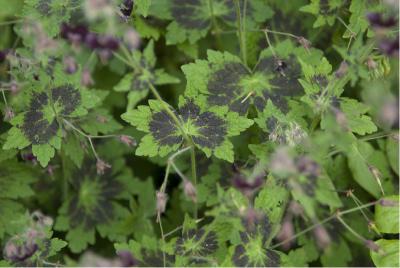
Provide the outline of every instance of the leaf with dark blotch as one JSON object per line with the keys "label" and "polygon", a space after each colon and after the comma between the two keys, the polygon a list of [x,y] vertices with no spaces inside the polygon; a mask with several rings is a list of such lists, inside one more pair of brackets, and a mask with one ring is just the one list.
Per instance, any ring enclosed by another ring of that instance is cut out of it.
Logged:
{"label": "leaf with dark blotch", "polygon": [[92,161],[86,161],[83,165],[81,169],[77,169],[73,175],[72,182],[74,193],[68,205],[68,212],[71,227],[75,228],[83,224],[84,229],[88,230],[99,224],[103,224],[108,222],[113,218],[114,214],[112,202],[118,195],[122,191],[123,187],[117,178],[120,173],[113,173],[109,170],[106,171],[104,175],[98,175],[96,169],[96,164]]}
{"label": "leaf with dark blotch", "polygon": [[81,103],[81,95],[78,89],[74,88],[74,86],[69,84],[68,84],[54,88],[51,89],[52,99],[56,106],[58,102],[61,107],[60,115],[68,115],[72,113]]}
{"label": "leaf with dark blotch", "polygon": [[210,23],[210,20],[201,15],[202,6],[205,2],[201,0],[173,0],[171,9],[172,15],[178,24],[187,29],[203,29],[208,27]]}
{"label": "leaf with dark blotch", "polygon": [[51,14],[51,10],[52,10],[51,6],[52,0],[39,0],[36,7],[39,12],[44,16],[47,16]]}
{"label": "leaf with dark blotch", "polygon": [[[208,51],[208,61],[197,61],[196,63],[183,66],[182,68],[185,73],[188,85],[185,93],[187,96],[195,98],[200,95],[204,95],[209,105],[226,106],[231,110],[245,116],[252,103],[261,112],[269,99],[283,112],[288,112],[288,101],[291,97],[300,96],[303,92],[302,87],[298,80],[301,76],[301,66],[297,59],[297,54],[301,54],[289,42],[285,42],[277,46],[277,55],[273,57],[267,49],[261,55],[258,63],[253,70],[249,70],[237,57],[226,52],[222,53],[214,51]],[[286,54],[291,51],[292,54]]]}
{"label": "leaf with dark blotch", "polygon": [[26,137],[30,140],[32,144],[44,144],[50,141],[51,138],[56,135],[59,128],[59,124],[55,119],[50,122],[43,118],[43,113],[40,111],[30,111],[25,114],[24,122],[22,126],[22,130]]}
{"label": "leaf with dark blotch", "polygon": [[[207,35],[208,31],[212,26],[212,22],[216,21],[220,22],[220,25],[229,26],[235,26],[236,20],[236,11],[234,1],[230,0],[215,0],[211,2],[207,0],[172,0],[170,6],[170,16],[173,20],[168,27],[166,36],[167,44],[176,44],[185,42],[187,39],[190,43],[194,43],[201,38]],[[248,27],[256,27],[272,15],[271,11],[263,1],[255,0],[247,1],[246,10],[246,19]],[[244,10],[244,1],[240,1],[241,10]],[[263,9],[263,13],[259,11]]]}
{"label": "leaf with dark blotch", "polygon": [[206,147],[212,149],[221,145],[224,140],[227,133],[227,129],[226,122],[221,118],[211,112],[200,113],[200,107],[189,100],[185,105],[180,108],[180,113],[184,122],[188,124],[193,123],[197,130],[192,134],[192,138],[195,143],[201,147]]}
{"label": "leaf with dark blotch", "polygon": [[[163,107],[162,103],[152,100],[148,102],[150,107],[144,106],[139,106],[137,110],[130,111],[122,115],[122,119],[137,127],[139,130],[150,133],[143,137],[136,152],[139,155],[146,155],[153,156],[157,155],[164,156],[180,147],[184,140],[184,136],[190,137],[196,146],[205,152],[208,157],[213,154],[219,158],[233,162],[233,157],[232,146],[228,138],[237,135],[252,124],[252,120],[241,117],[235,113],[204,111],[200,104],[193,100],[181,98],[180,103],[180,108],[178,113],[171,108],[171,112],[175,113],[176,119],[173,118]],[[179,126],[175,120],[180,122]]]}
{"label": "leaf with dark blotch", "polygon": [[218,245],[216,233],[212,231],[206,232],[203,228],[198,230],[193,229],[187,230],[189,231],[183,233],[181,237],[176,241],[176,246],[175,250],[177,254],[191,257],[192,255],[199,256],[205,256],[213,254],[218,248]]}
{"label": "leaf with dark blotch", "polygon": [[174,121],[169,114],[165,111],[160,111],[162,112],[155,113],[152,118],[149,124],[149,128],[150,132],[156,141],[161,145],[167,145],[172,146],[170,145],[180,144],[183,140],[182,136],[179,131]]}
{"label": "leaf with dark blotch", "polygon": [[236,245],[232,259],[233,264],[239,267],[279,267],[280,263],[280,258],[279,254],[272,250],[264,249],[261,251],[249,251],[253,249],[246,248],[246,245]]}

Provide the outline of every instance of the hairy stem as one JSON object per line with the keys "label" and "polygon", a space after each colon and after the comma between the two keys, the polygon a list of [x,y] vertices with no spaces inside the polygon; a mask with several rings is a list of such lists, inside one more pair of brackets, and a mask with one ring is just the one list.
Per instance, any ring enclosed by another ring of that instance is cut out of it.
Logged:
{"label": "hairy stem", "polygon": [[[196,165],[195,150],[194,145],[191,149],[191,164],[192,178],[194,186],[197,188],[197,178]],[[198,217],[198,211],[197,204],[195,201],[194,206],[194,219],[196,220]]]}
{"label": "hairy stem", "polygon": [[247,67],[247,59],[246,44],[245,37],[246,39],[245,33],[243,27],[242,17],[241,15],[240,4],[239,0],[235,0],[234,3],[235,3],[236,15],[237,26],[238,30],[239,42],[240,49],[242,57],[243,62]]}

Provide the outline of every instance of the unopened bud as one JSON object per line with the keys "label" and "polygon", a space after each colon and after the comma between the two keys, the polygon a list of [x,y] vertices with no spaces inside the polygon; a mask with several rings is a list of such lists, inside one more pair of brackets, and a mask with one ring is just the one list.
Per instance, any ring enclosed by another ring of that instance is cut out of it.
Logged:
{"label": "unopened bud", "polygon": [[12,119],[12,117],[13,119],[15,115],[11,107],[6,107],[4,113],[5,114],[4,117],[4,121],[8,121]]}
{"label": "unopened bud", "polygon": [[379,204],[382,206],[387,207],[394,207],[399,206],[399,202],[397,200],[397,202],[393,200],[387,199],[382,198],[382,199],[379,200]]}
{"label": "unopened bud", "polygon": [[107,117],[101,115],[97,115],[96,118],[96,119],[99,123],[103,123],[103,124],[108,122],[109,120],[108,121]]}
{"label": "unopened bud", "polygon": [[20,87],[16,81],[11,81],[10,85],[10,89],[9,87],[11,93],[15,95],[16,94],[20,91],[21,88]]}
{"label": "unopened bud", "polygon": [[370,57],[369,56],[366,62],[366,66],[367,64],[368,69],[372,70],[377,68],[378,64]]}
{"label": "unopened bud", "polygon": [[324,249],[331,244],[331,240],[330,236],[324,227],[320,225],[318,225],[314,230],[314,235],[315,235],[318,246],[322,249]]}
{"label": "unopened bud", "polygon": [[373,175],[379,186],[383,195],[385,195],[382,185],[381,180],[381,174],[379,170],[375,167],[372,165],[368,164],[368,168],[372,175]]}
{"label": "unopened bud", "polygon": [[349,130],[347,117],[346,116],[342,111],[336,108],[333,108],[335,116],[336,121],[341,128],[346,131],[348,131]]}
{"label": "unopened bud", "polygon": [[97,173],[97,174],[102,175],[104,174],[107,169],[111,168],[111,165],[100,159],[97,159],[96,165]]}
{"label": "unopened bud", "polygon": [[349,66],[347,62],[346,61],[342,61],[338,69],[335,73],[336,78],[340,78],[344,76],[348,71]]}
{"label": "unopened bud", "polygon": [[168,198],[167,194],[161,191],[157,191],[156,194],[156,209],[158,214],[161,214],[165,212],[165,210]]}
{"label": "unopened bud", "polygon": [[137,145],[136,140],[130,136],[126,135],[121,135],[120,134],[119,139],[121,142],[129,147],[133,147]]}
{"label": "unopened bud", "polygon": [[379,252],[380,250],[380,246],[375,243],[374,241],[370,240],[365,240],[365,242],[364,242],[366,247],[375,252]]}
{"label": "unopened bud", "polygon": [[311,47],[311,42],[305,38],[300,36],[300,37],[297,38],[298,43],[299,43],[308,53]]}
{"label": "unopened bud", "polygon": [[76,72],[78,68],[77,64],[74,58],[70,56],[66,56],[63,61],[64,65],[64,71],[68,74],[72,74]]}
{"label": "unopened bud", "polygon": [[82,72],[81,83],[84,86],[90,86],[94,84],[94,81],[91,75],[91,73],[89,69],[85,68],[84,68]]}
{"label": "unopened bud", "polygon": [[291,217],[286,217],[288,218],[284,219],[281,229],[276,238],[277,238],[278,241],[283,242],[282,247],[286,250],[290,249],[292,243],[291,238],[294,237],[294,228],[293,223]]}
{"label": "unopened bud", "polygon": [[184,179],[183,182],[183,186],[185,195],[189,198],[195,203],[197,202],[197,191],[192,182],[186,179]]}
{"label": "unopened bud", "polygon": [[136,31],[132,29],[128,29],[125,33],[124,36],[124,40],[128,47],[128,48],[132,49],[136,49],[139,47],[140,43],[140,36],[137,31]]}

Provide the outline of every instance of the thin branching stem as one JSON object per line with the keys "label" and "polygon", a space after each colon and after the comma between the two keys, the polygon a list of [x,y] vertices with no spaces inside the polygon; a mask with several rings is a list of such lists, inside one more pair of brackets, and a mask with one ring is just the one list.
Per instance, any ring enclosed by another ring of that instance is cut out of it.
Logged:
{"label": "thin branching stem", "polygon": [[366,208],[376,205],[379,201],[374,201],[369,203],[346,210],[342,211],[339,211],[332,215],[316,223],[296,234],[291,237],[280,242],[268,248],[270,249],[274,249],[291,241],[302,235],[311,231],[317,227],[326,223],[334,219],[344,215],[347,214]]}
{"label": "thin branching stem", "polygon": [[98,160],[100,159],[96,151],[92,140],[95,139],[112,138],[119,137],[119,135],[113,135],[115,134],[109,135],[101,135],[103,136],[95,135],[91,135],[87,134],[74,125],[69,121],[65,119],[62,121],[72,129],[81,135],[88,139],[90,145],[93,153],[96,159]]}
{"label": "thin branching stem", "polygon": [[271,51],[272,54],[275,58],[276,56],[276,54],[271,42],[269,38],[268,31],[267,27],[264,31],[264,32],[268,46]]}

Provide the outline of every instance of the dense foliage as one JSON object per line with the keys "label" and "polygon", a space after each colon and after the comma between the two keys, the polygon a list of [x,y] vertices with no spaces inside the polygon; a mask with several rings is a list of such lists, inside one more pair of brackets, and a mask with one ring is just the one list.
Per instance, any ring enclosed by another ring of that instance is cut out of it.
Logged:
{"label": "dense foliage", "polygon": [[398,0],[298,0],[294,1],[254,0],[5,0],[0,11],[0,112],[0,244],[2,248],[1,266],[363,266],[399,266],[399,189]]}

